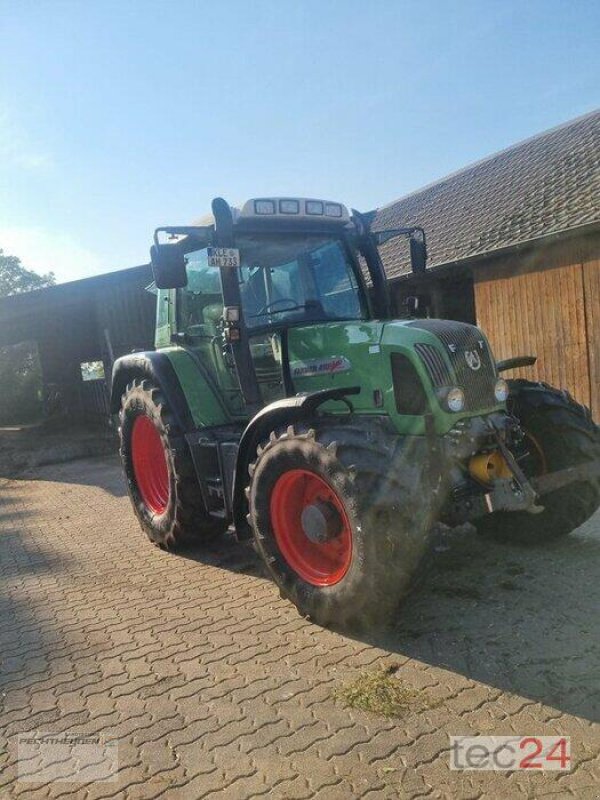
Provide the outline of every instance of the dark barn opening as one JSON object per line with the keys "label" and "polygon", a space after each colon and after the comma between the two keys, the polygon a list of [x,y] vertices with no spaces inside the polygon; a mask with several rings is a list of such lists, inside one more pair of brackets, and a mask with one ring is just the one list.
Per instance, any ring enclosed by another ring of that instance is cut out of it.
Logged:
{"label": "dark barn opening", "polygon": [[[149,264],[6,298],[0,299],[0,347],[12,346],[24,341],[35,343],[39,357],[43,414],[47,417],[60,417],[89,422],[104,422],[108,415],[108,394],[112,364],[117,357],[132,351],[152,348],[156,299],[154,294],[145,290],[153,279]],[[96,370],[90,370],[88,365],[96,365]],[[0,418],[0,425],[10,421]]]}

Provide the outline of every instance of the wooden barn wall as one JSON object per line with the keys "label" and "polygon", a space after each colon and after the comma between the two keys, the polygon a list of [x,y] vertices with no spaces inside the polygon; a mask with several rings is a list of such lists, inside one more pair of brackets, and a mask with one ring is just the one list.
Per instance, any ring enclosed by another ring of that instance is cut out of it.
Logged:
{"label": "wooden barn wall", "polygon": [[591,404],[594,417],[596,421],[600,421],[600,237],[594,244],[590,243],[584,248],[583,257],[583,275],[588,343],[589,369],[591,392]]}
{"label": "wooden barn wall", "polygon": [[474,269],[477,322],[487,334],[497,357],[501,359],[520,354],[534,354],[539,357],[535,367],[509,372],[508,376],[543,380],[569,390],[577,400],[591,407],[596,419],[600,419],[600,237],[585,237],[554,244],[480,265]]}

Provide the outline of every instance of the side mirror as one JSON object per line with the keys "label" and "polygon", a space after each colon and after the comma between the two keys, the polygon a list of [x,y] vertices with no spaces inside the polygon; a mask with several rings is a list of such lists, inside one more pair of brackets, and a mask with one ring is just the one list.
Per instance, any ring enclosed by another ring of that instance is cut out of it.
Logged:
{"label": "side mirror", "polygon": [[187,279],[186,264],[184,253],[177,244],[164,244],[158,245],[154,244],[151,248],[150,252],[151,256],[151,262],[154,280],[158,289],[171,289],[182,288],[187,285]]}
{"label": "side mirror", "polygon": [[415,229],[410,236],[410,244],[411,266],[413,274],[418,275],[424,274],[426,270],[427,254],[426,241],[423,229]]}

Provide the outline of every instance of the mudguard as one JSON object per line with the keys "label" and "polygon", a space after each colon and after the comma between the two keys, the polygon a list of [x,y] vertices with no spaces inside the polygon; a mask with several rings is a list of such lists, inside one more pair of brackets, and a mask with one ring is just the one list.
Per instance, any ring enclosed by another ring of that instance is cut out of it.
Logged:
{"label": "mudguard", "polygon": [[258,446],[273,430],[311,417],[320,405],[331,400],[345,400],[347,396],[360,393],[360,386],[321,390],[308,394],[289,397],[271,403],[256,414],[244,431],[240,439],[233,484],[233,520],[238,539],[246,539],[251,537],[252,533],[246,519],[247,507],[244,491],[248,477],[248,466],[255,454]]}
{"label": "mudguard", "polygon": [[110,410],[111,414],[117,414],[120,409],[122,396],[128,383],[136,377],[146,377],[161,387],[168,400],[169,406],[181,430],[187,432],[194,430],[195,426],[189,407],[179,381],[172,364],[167,355],[158,351],[148,351],[124,355],[115,361],[112,372]]}

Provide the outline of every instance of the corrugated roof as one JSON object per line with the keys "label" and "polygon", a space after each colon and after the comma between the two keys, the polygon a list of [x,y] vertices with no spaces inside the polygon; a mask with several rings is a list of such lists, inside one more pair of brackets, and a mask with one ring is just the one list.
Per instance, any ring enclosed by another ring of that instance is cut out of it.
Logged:
{"label": "corrugated roof", "polygon": [[[427,235],[430,267],[439,266],[600,221],[600,109],[517,144],[375,211],[373,230],[421,224]],[[388,277],[396,277],[408,271],[407,250],[399,238],[386,245],[383,254]]]}
{"label": "corrugated roof", "polygon": [[67,298],[84,293],[90,293],[94,290],[109,284],[118,285],[133,280],[139,280],[149,283],[152,279],[151,264],[144,264],[97,275],[56,284],[51,286],[5,297],[0,297],[0,310],[25,307],[36,306],[42,303],[60,302]]}

